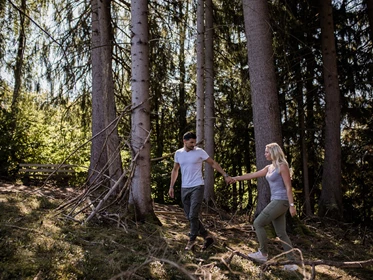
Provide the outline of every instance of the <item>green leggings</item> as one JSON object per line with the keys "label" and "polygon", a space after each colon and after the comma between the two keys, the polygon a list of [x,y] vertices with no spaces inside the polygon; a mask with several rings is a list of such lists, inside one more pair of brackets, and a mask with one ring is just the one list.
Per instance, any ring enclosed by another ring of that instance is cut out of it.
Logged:
{"label": "green leggings", "polygon": [[[260,247],[260,251],[264,254],[268,254],[268,241],[265,226],[272,222],[277,235],[281,240],[284,251],[288,251],[292,249],[292,244],[287,234],[286,229],[286,213],[289,208],[289,202],[286,200],[272,200],[264,209],[254,221],[254,226],[259,243]],[[288,259],[294,259],[293,254],[287,254]]]}

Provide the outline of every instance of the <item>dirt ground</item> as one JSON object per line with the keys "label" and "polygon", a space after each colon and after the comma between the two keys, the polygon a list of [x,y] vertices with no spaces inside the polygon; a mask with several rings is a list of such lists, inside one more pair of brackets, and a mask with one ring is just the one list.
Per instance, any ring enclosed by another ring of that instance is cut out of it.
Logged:
{"label": "dirt ground", "polygon": [[[206,268],[210,269],[206,275],[213,275],[212,268],[222,270],[213,272],[220,277],[211,279],[255,279],[236,276],[243,274],[260,275],[259,267],[245,258],[245,254],[258,250],[255,233],[247,215],[231,215],[217,211],[203,211],[202,218],[205,225],[215,237],[216,242],[208,252],[200,251],[185,253],[183,249],[187,240],[188,222],[181,207],[177,205],[163,205],[155,203],[154,208],[155,213],[162,223],[162,236],[157,242],[162,245],[162,249],[169,247],[170,258],[175,257],[174,263],[190,263],[184,267],[195,267],[194,276],[204,273]],[[357,261],[372,259],[372,236],[370,231],[359,231],[354,225],[334,224],[314,218],[314,220],[300,221],[299,226],[290,231],[289,235],[294,244],[302,251],[305,263],[324,260],[326,265],[316,265],[315,279],[341,279],[345,280],[370,279],[371,269],[341,269],[332,264],[328,265],[328,261]],[[43,196],[54,201],[62,201],[77,195],[80,191],[70,187],[58,187],[48,184],[41,184],[37,186],[26,186],[18,182],[0,181],[0,192],[4,197],[13,194],[19,194],[18,199],[24,201],[24,193],[33,196]],[[133,255],[117,248],[116,246],[126,246],[128,250],[144,255],[148,254],[148,249],[142,252],[143,248],[137,247],[133,248],[129,245],[139,244],[138,233],[133,241],[131,234],[117,233],[116,238],[121,235],[124,240],[116,240],[109,244],[114,247],[109,253],[122,254],[116,258],[124,263],[113,262],[113,267],[118,267],[122,269],[131,264],[127,269],[135,271],[143,265],[141,259],[137,265],[133,259]],[[307,265],[307,271],[290,274],[283,273],[277,266],[272,266],[263,279],[312,279],[304,275],[311,275],[311,267]],[[108,240],[113,238],[111,230],[107,228],[107,235],[103,235],[104,228],[98,228],[99,233],[88,238],[78,236],[80,228],[78,226],[74,231],[68,230],[67,241],[76,240],[83,240],[84,245],[88,240],[104,237]],[[102,260],[103,254],[108,254],[108,244],[99,242],[88,248],[93,256],[90,265],[97,267],[97,263],[93,263],[94,259]],[[19,222],[10,224],[4,229],[14,228],[19,231],[29,228],[33,228],[32,220],[28,225],[25,220],[25,215],[20,218],[15,218],[14,222],[21,218],[26,223],[20,226]],[[281,253],[281,247],[273,236],[269,242],[274,255]],[[243,256],[237,255],[232,260],[232,253],[229,248],[239,251]],[[91,267],[82,272],[86,276],[90,274]],[[28,244],[25,248],[34,248],[35,242]],[[44,266],[45,260],[40,258],[40,266]],[[107,269],[107,265],[100,268],[102,273]],[[49,225],[43,216],[43,226]],[[145,241],[147,235],[143,233],[141,240]],[[82,235],[91,234],[84,229]],[[100,249],[96,256],[93,252]],[[23,240],[21,234],[17,240]],[[14,268],[17,274],[20,268]],[[72,238],[72,231],[77,235]],[[60,242],[60,235],[55,239]],[[168,278],[151,278],[155,279],[170,279]],[[229,270],[223,272],[224,267]],[[35,250],[39,250],[40,244]],[[230,275],[228,278],[222,275]],[[200,277],[197,279],[209,279]],[[26,237],[31,233],[26,233]],[[150,242],[152,247],[154,242]],[[167,246],[161,242],[166,242]],[[59,250],[53,254],[58,254]]]}
{"label": "dirt ground", "polygon": [[27,186],[20,183],[9,182],[5,181],[0,181],[0,193],[27,193],[35,195],[46,196],[57,198],[64,198],[72,195],[78,192],[71,187],[57,187],[50,184],[41,184],[38,186]]}

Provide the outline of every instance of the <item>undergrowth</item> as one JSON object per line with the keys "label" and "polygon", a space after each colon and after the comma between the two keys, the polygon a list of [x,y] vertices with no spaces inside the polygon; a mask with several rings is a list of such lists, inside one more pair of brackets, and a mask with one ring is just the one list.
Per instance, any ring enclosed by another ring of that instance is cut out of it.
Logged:
{"label": "undergrowth", "polygon": [[[0,279],[58,279],[63,280],[86,279],[252,279],[307,279],[312,271],[307,265],[304,275],[301,270],[294,272],[283,271],[281,266],[271,266],[264,271],[259,265],[231,253],[227,248],[232,248],[246,254],[257,250],[257,242],[247,217],[242,216],[229,220],[223,220],[217,215],[204,214],[203,219],[216,239],[214,245],[204,252],[201,248],[203,240],[199,240],[200,244],[192,251],[183,251],[187,240],[188,225],[179,207],[156,205],[156,213],[163,225],[159,226],[147,223],[139,224],[128,222],[126,229],[120,228],[97,221],[84,225],[69,221],[55,214],[54,209],[63,201],[52,197],[39,196],[22,193],[0,193]],[[352,261],[372,259],[372,231],[365,229],[335,222],[322,223],[317,219],[293,223],[289,233],[294,245],[301,250],[304,259],[313,260],[322,259],[338,261]],[[372,268],[350,269],[340,269],[329,266],[316,266],[316,279],[370,279],[373,272]],[[274,239],[270,239],[271,256],[282,252],[281,245]],[[268,227],[269,237],[273,230]]]}

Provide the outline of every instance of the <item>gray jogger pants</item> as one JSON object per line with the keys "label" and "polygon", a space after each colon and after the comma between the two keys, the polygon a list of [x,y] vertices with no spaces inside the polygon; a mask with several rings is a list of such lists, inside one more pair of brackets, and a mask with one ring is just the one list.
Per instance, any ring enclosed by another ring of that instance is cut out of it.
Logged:
{"label": "gray jogger pants", "polygon": [[188,188],[181,188],[181,195],[184,211],[185,214],[190,223],[190,240],[194,240],[199,235],[206,238],[207,231],[199,219],[199,214],[201,207],[203,199],[204,193],[204,185]]}

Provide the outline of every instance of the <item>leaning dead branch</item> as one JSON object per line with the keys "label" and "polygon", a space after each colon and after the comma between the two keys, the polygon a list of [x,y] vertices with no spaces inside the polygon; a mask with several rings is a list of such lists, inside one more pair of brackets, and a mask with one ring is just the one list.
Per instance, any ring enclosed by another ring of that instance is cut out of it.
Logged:
{"label": "leaning dead branch", "polygon": [[94,215],[96,215],[101,208],[102,208],[104,204],[113,194],[117,189],[117,188],[125,177],[126,177],[127,173],[123,172],[119,179],[114,185],[107,193],[103,199],[101,200],[97,206],[91,213],[85,221],[84,223],[86,223],[90,221]]}
{"label": "leaning dead branch", "polygon": [[125,108],[121,114],[117,117],[103,129],[95,135],[85,142],[76,148],[61,162],[54,172],[51,173],[46,179],[43,184],[39,189],[39,190],[45,187],[45,186],[50,179],[58,170],[62,165],[66,164],[66,161],[71,157],[79,150],[88,144],[95,138],[102,134],[103,133],[114,124],[117,126],[119,122],[127,111],[128,109],[129,108]]}
{"label": "leaning dead branch", "polygon": [[[89,222],[92,218],[96,216],[103,219],[114,221],[111,215],[106,210],[116,204],[121,200],[128,198],[130,186],[135,170],[137,160],[141,151],[145,146],[150,137],[150,132],[148,132],[146,139],[133,158],[128,169],[123,171],[119,179],[110,187],[107,186],[106,181],[101,180],[90,185],[86,185],[83,192],[58,207],[57,210],[59,214],[69,208],[70,213],[65,213],[64,217],[76,221],[76,216],[81,213],[91,211],[90,213],[86,214],[87,218],[80,222],[84,224]],[[119,227],[127,228],[120,220],[122,216],[117,215],[115,220]],[[105,174],[109,167],[111,160],[109,159],[107,165],[103,168],[106,170],[97,170],[98,174]]]}

